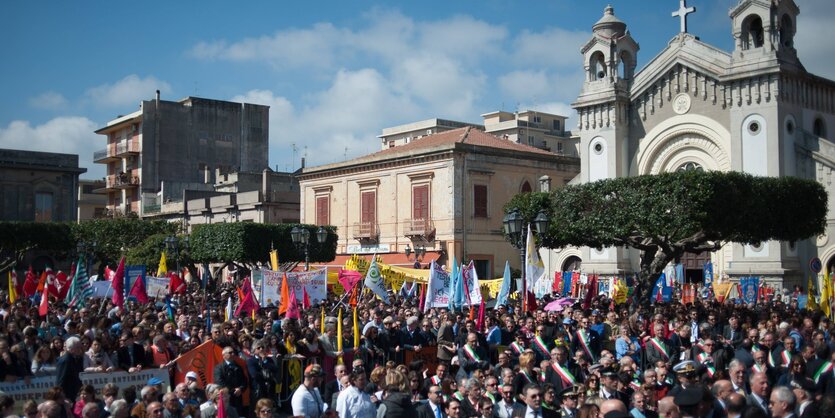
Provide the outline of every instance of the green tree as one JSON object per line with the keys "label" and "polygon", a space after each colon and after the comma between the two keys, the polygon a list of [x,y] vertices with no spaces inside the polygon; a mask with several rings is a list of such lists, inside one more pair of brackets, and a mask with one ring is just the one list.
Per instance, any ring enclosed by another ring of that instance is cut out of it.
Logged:
{"label": "green tree", "polygon": [[129,249],[126,254],[126,263],[129,265],[145,265],[148,272],[152,274],[158,270],[161,253],[166,250],[166,262],[169,271],[174,271],[178,262],[183,267],[189,267],[194,272],[193,266],[190,262],[189,256],[189,250],[183,243],[185,236],[178,236],[178,254],[173,254],[165,249],[165,239],[171,235],[168,234],[156,234],[148,237],[140,244]]}
{"label": "green tree", "polygon": [[[148,237],[159,234],[170,235],[177,233],[181,228],[180,223],[171,223],[164,221],[151,221],[132,218],[116,218],[112,219],[100,219],[84,221],[77,224],[72,224],[73,236],[77,242],[95,243],[95,248],[93,252],[93,261],[101,261],[103,265],[107,263],[115,264],[130,249],[143,244]],[[157,263],[159,256],[159,252],[157,252]]]}
{"label": "green tree", "polygon": [[795,241],[805,239],[824,232],[827,210],[827,192],[817,181],[788,177],[758,177],[736,172],[677,172],[606,180],[558,189],[546,197],[542,194],[518,195],[505,205],[506,212],[518,207],[526,220],[531,222],[540,209],[545,209],[550,219],[549,231],[539,237],[541,247],[562,248],[568,246],[585,246],[596,248],[624,246],[640,250],[640,285],[645,289],[655,281],[669,262],[679,259],[686,253],[699,253],[718,250],[728,242],[754,244],[770,240]]}
{"label": "green tree", "polygon": [[0,273],[13,268],[17,263],[22,261],[27,252],[34,250],[50,251],[65,255],[74,249],[75,245],[69,224],[61,223],[9,222],[0,222]]}
{"label": "green tree", "polygon": [[274,247],[277,251],[281,262],[304,261],[304,250],[296,248],[291,239],[290,231],[296,226],[305,228],[310,232],[309,245],[309,257],[311,262],[325,262],[334,260],[338,238],[335,227],[325,227],[329,233],[326,241],[320,245],[316,238],[317,226],[294,224],[260,224],[244,222],[199,225],[195,226],[190,238],[189,257],[198,262],[220,262],[237,266],[249,270],[253,269],[258,262],[269,263],[269,250]]}

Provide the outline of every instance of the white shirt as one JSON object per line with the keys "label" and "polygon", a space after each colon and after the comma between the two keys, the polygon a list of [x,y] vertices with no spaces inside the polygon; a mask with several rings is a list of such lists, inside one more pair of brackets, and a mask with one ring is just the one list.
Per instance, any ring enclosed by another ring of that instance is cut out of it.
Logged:
{"label": "white shirt", "polygon": [[527,406],[526,409],[524,417],[527,418],[542,418],[542,416],[541,412],[534,411],[530,406]]}
{"label": "white shirt", "polygon": [[318,388],[314,388],[313,391],[309,391],[307,387],[303,384],[297,388],[292,397],[291,402],[292,411],[294,416],[304,416],[314,418],[321,418],[327,409],[327,405],[323,402],[320,394]]}
{"label": "white shirt", "polygon": [[340,418],[376,418],[376,408],[371,401],[370,396],[354,386],[350,386],[339,393],[336,403],[336,410]]}

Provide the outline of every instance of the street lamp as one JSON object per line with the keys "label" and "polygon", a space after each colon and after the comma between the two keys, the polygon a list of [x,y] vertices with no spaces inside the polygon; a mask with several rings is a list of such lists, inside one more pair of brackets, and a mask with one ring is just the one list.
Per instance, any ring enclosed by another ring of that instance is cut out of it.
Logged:
{"label": "street lamp", "polygon": [[[310,233],[309,229],[296,226],[291,231],[291,240],[298,249],[304,249],[305,259],[305,271],[309,271],[309,243]],[[329,233],[324,227],[320,226],[316,232],[316,236],[317,242],[321,244],[326,242]]]}
{"label": "street lamp", "polygon": [[426,253],[426,248],[422,245],[415,245],[414,251],[407,243],[404,251],[408,259],[412,252],[414,252],[416,261],[421,261],[423,257]]}
{"label": "street lamp", "polygon": [[173,253],[175,257],[175,263],[177,270],[177,274],[180,274],[179,253],[181,243],[184,250],[188,250],[189,246],[189,238],[190,237],[186,236],[181,239],[176,236],[172,235],[165,238],[164,243],[166,250],[169,255]]}
{"label": "street lamp", "polygon": [[[520,250],[521,268],[523,312],[525,312],[526,302],[527,296],[526,292],[525,261],[526,251],[527,225],[524,219],[518,209],[514,208],[510,213],[506,214],[503,220],[503,226],[504,232],[513,247]],[[549,225],[549,220],[544,211],[540,211],[533,221],[537,234],[542,234],[547,232]]]}

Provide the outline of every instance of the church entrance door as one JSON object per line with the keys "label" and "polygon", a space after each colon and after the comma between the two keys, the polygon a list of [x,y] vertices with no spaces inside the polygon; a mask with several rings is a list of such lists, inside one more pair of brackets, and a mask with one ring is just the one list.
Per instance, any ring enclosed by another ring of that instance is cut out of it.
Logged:
{"label": "church entrance door", "polygon": [[685,275],[685,283],[699,283],[704,281],[704,264],[710,261],[710,252],[704,252],[700,254],[688,253],[683,254],[680,261],[683,267]]}

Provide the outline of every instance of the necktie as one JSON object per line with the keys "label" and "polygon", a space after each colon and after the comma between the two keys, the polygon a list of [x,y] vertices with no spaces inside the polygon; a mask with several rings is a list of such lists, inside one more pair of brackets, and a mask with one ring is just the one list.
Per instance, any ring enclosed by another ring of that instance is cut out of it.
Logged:
{"label": "necktie", "polygon": [[435,417],[438,418],[442,418],[441,411],[439,406],[436,406],[435,411]]}

